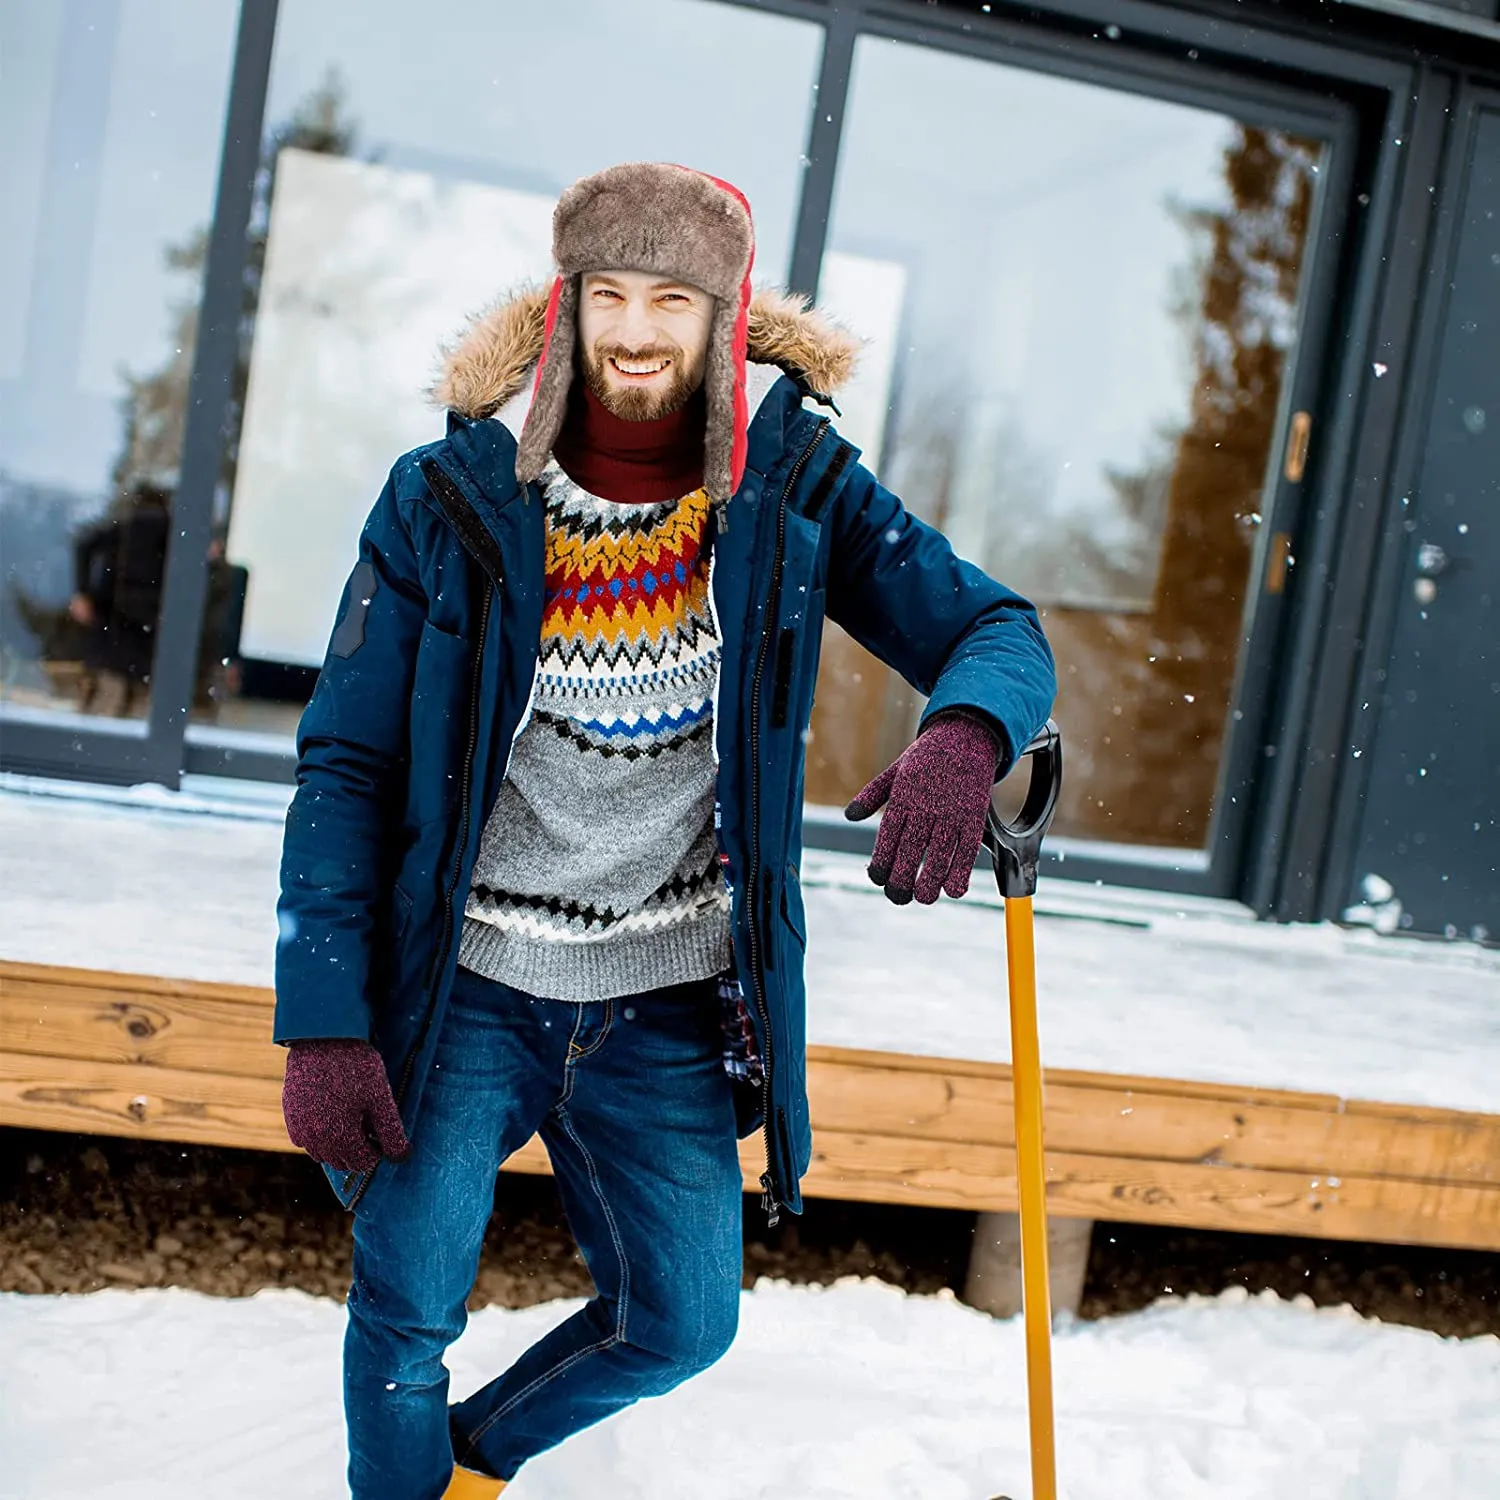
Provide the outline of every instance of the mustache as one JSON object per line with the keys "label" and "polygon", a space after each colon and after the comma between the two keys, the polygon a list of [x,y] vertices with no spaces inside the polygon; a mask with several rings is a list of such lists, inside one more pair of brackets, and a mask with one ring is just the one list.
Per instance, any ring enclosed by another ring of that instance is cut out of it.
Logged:
{"label": "mustache", "polygon": [[595,358],[601,363],[611,359],[618,359],[642,361],[656,359],[670,360],[680,363],[683,357],[682,346],[669,342],[654,341],[648,345],[634,348],[619,342],[597,343],[594,347]]}

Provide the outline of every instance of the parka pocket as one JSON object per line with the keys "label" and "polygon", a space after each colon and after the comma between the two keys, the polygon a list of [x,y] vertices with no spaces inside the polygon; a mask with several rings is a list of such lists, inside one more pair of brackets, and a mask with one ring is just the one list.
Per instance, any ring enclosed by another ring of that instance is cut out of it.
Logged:
{"label": "parka pocket", "polygon": [[389,923],[390,921],[388,939],[393,949],[398,949],[404,937],[410,920],[413,904],[412,897],[397,885],[393,887]]}
{"label": "parka pocket", "polygon": [[410,711],[409,736],[410,759],[408,801],[409,821],[416,826],[448,815],[457,798],[468,713],[470,642],[435,625],[429,620],[424,623],[417,654]]}
{"label": "parka pocket", "polygon": [[769,721],[771,729],[782,730],[791,725],[801,730],[810,712],[824,617],[824,590],[820,575],[821,528],[792,513],[787,518],[786,545],[780,609],[773,646],[773,672]]}
{"label": "parka pocket", "polygon": [[363,1174],[343,1168],[336,1168],[327,1163],[320,1163],[323,1173],[340,1205],[347,1211],[351,1209],[353,1199],[359,1189],[361,1179]]}
{"label": "parka pocket", "polygon": [[334,1167],[326,1163],[319,1164],[328,1183],[342,1208],[358,1216],[366,1213],[372,1201],[384,1187],[395,1164],[388,1159],[382,1157],[370,1173]]}
{"label": "parka pocket", "polygon": [[794,868],[788,864],[782,887],[781,906],[783,921],[800,951],[805,952],[807,944],[805,914],[798,877]]}
{"label": "parka pocket", "polygon": [[393,887],[383,930],[379,935],[378,951],[383,955],[388,987],[393,991],[399,986],[403,967],[404,950],[413,907],[413,898],[398,885]]}

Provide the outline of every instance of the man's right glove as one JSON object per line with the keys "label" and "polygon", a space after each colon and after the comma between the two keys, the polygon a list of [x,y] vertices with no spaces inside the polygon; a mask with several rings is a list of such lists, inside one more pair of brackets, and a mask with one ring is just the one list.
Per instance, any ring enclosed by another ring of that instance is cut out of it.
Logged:
{"label": "man's right glove", "polygon": [[284,1119],[291,1142],[316,1159],[342,1171],[366,1171],[374,1167],[382,1155],[403,1161],[412,1150],[403,1128],[382,1059],[371,1043],[357,1039],[312,1039],[290,1043],[282,1098]]}
{"label": "man's right glove", "polygon": [[954,710],[934,717],[899,758],[860,792],[845,810],[846,818],[857,822],[886,807],[867,871],[894,904],[935,903],[944,890],[955,899],[966,893],[985,830],[992,788],[1002,756],[1001,732],[966,711]]}

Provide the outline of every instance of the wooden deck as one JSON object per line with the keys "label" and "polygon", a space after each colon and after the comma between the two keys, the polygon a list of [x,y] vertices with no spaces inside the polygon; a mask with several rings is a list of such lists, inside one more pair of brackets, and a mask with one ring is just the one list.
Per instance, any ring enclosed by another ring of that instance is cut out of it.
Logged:
{"label": "wooden deck", "polygon": [[[1328,1095],[1052,1069],[1045,1084],[1050,1210],[1058,1216],[1500,1250],[1500,1115],[1409,1105],[1349,1102]],[[262,987],[178,980],[0,960],[0,1124],[289,1151],[278,1103],[284,1052],[269,1042],[272,995]],[[810,1196],[981,1210],[1015,1208],[1010,1069],[1004,1065],[823,1046],[809,1049],[815,1156],[805,1188]],[[547,1171],[545,1154],[534,1141],[508,1164],[518,1171]],[[757,1139],[745,1144],[746,1188],[754,1189],[761,1167]]]}

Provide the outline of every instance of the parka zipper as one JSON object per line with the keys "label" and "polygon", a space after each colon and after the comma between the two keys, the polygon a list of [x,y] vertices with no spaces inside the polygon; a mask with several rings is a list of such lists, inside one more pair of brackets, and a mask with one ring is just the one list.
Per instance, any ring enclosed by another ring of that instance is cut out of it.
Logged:
{"label": "parka zipper", "polygon": [[773,1170],[775,1121],[772,1106],[773,1049],[768,1004],[766,1000],[761,947],[761,917],[757,897],[764,897],[761,864],[760,825],[760,750],[761,684],[778,614],[784,562],[787,500],[795,483],[821,441],[830,423],[827,418],[819,418],[816,431],[793,465],[783,485],[778,506],[776,544],[773,559],[770,591],[752,684],[750,725],[752,856],[746,891],[750,923],[750,951],[752,987],[762,1030],[763,1061],[762,1076],[762,1105],[766,1168],[761,1178],[762,1194],[761,1205],[771,1228],[780,1222],[778,1187]]}
{"label": "parka zipper", "polygon": [[480,644],[475,654],[468,719],[468,735],[460,787],[460,809],[453,857],[444,899],[444,920],[443,935],[428,982],[428,998],[422,1026],[404,1062],[396,1096],[398,1108],[404,1100],[416,1059],[423,1045],[434,1007],[438,980],[444,967],[454,928],[454,899],[461,869],[469,819],[473,764],[478,740],[478,714],[485,639],[495,591],[494,583],[487,577],[480,621]]}
{"label": "parka zipper", "polygon": [[[474,654],[468,715],[468,733],[460,786],[460,813],[451,869],[445,893],[443,935],[428,976],[426,1003],[420,1028],[403,1062],[394,1096],[398,1113],[404,1101],[418,1055],[422,1051],[436,1005],[437,988],[452,940],[454,923],[453,903],[461,869],[469,819],[474,757],[477,749],[482,673],[489,620],[500,580],[482,559],[474,559],[485,575],[485,588],[482,602],[478,644]],[[373,1179],[376,1166],[366,1170],[361,1184],[347,1205],[350,1213],[357,1207]],[[453,486],[446,473],[435,465],[423,467],[428,481]],[[473,552],[460,530],[460,540],[472,557]]]}

